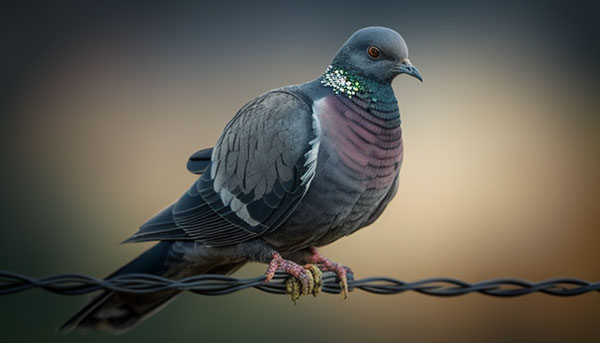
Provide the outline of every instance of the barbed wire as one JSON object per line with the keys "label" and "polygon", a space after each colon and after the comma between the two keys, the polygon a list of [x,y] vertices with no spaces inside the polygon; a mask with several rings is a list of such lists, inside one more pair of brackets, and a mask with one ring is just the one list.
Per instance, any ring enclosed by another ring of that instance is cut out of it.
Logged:
{"label": "barbed wire", "polygon": [[[62,274],[39,278],[33,278],[29,276],[8,271],[0,271],[0,295],[7,295],[35,288],[62,295],[78,295],[103,290],[108,290],[132,293],[150,293],[173,289],[205,295],[225,295],[249,288],[253,288],[273,294],[286,294],[285,280],[291,276],[279,271],[270,283],[265,283],[265,276],[243,279],[221,275],[205,274],[174,280],[150,274],[126,274],[107,279],[100,279],[81,274]],[[555,296],[573,296],[595,291],[600,293],[600,282],[594,283],[575,278],[557,278],[536,282],[531,282],[514,278],[503,278],[471,283],[451,278],[431,278],[413,282],[406,282],[386,277],[373,277],[356,280],[349,273],[348,286],[350,291],[357,289],[371,293],[388,295],[411,291],[432,296],[448,297],[474,293],[500,297],[514,297],[538,292]],[[341,289],[336,274],[329,272],[323,274],[322,291],[326,293],[340,293]]]}

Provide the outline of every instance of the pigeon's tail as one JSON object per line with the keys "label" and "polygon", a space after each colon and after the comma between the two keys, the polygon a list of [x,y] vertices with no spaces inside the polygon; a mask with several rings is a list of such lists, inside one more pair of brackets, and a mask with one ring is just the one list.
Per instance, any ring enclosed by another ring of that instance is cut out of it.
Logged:
{"label": "pigeon's tail", "polygon": [[[123,333],[158,311],[181,292],[176,290],[168,290],[154,293],[136,294],[111,291],[105,291],[94,298],[77,313],[57,330],[62,333],[66,333],[75,330],[87,331],[92,330],[102,330],[114,333]],[[224,264],[207,263],[201,264],[194,264],[182,261],[174,254],[172,248],[173,242],[161,241],[129,263],[112,274],[108,278],[131,273],[147,273],[177,279],[199,274],[230,274],[244,265],[246,261]]]}

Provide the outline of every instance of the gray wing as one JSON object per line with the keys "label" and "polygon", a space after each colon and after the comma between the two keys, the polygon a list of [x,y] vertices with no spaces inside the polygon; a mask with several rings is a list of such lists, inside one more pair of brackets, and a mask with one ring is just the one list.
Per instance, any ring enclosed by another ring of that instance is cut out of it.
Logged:
{"label": "gray wing", "polygon": [[285,91],[272,91],[255,99],[242,108],[227,126],[212,151],[210,163],[202,168],[202,176],[178,201],[149,220],[127,242],[173,239],[193,239],[212,246],[229,245],[248,240],[275,229],[293,212],[305,194],[315,174],[319,144],[319,123],[313,118],[311,102],[301,94]]}

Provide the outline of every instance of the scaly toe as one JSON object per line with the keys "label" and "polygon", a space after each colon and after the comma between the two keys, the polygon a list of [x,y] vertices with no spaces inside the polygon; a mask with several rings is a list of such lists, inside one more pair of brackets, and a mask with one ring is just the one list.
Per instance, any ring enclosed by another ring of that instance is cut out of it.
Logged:
{"label": "scaly toe", "polygon": [[299,279],[302,285],[302,295],[307,295],[311,293],[312,293],[314,286],[314,279],[313,275],[305,266],[303,270],[299,275]]}
{"label": "scaly toe", "polygon": [[305,266],[309,271],[312,274],[314,282],[314,286],[311,292],[312,295],[316,297],[318,293],[320,293],[322,286],[322,273],[320,269],[316,265],[312,264],[309,264]]}
{"label": "scaly toe", "polygon": [[299,280],[294,277],[289,277],[286,281],[285,283],[286,287],[286,294],[290,295],[291,299],[294,304],[296,304],[297,300],[299,300],[301,295],[301,286]]}
{"label": "scaly toe", "polygon": [[348,297],[348,284],[347,277],[348,276],[344,275],[340,277],[340,281],[341,293],[343,299],[347,299]]}

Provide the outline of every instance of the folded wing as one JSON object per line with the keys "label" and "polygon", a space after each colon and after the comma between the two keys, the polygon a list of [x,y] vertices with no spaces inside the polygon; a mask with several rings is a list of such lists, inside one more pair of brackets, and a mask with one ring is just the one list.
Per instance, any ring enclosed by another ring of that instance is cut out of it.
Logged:
{"label": "folded wing", "polygon": [[319,123],[313,116],[311,104],[303,95],[286,91],[272,91],[255,99],[242,108],[227,126],[210,155],[210,161],[206,165],[207,149],[197,153],[198,163],[193,169],[202,173],[198,181],[177,201],[149,220],[127,242],[181,239],[196,240],[210,246],[223,246],[248,240],[275,229],[284,222],[301,201],[315,175],[319,144]]}

